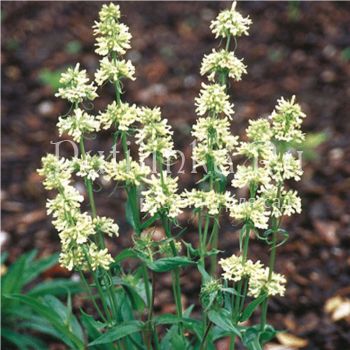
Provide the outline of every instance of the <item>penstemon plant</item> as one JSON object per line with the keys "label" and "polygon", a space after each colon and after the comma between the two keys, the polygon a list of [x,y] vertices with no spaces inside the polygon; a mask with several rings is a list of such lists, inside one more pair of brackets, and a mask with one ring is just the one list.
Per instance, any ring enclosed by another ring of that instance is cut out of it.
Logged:
{"label": "penstemon plant", "polygon": [[[221,12],[210,26],[215,37],[221,39],[222,48],[216,49],[204,57],[200,73],[208,78],[195,101],[198,119],[191,132],[195,142],[192,158],[196,168],[205,169],[196,189],[178,192],[178,178],[171,177],[168,168],[176,159],[171,127],[161,115],[160,109],[136,106],[123,100],[123,80],[128,79],[134,80],[135,68],[124,56],[130,45],[131,35],[127,26],[120,22],[120,8],[116,4],[103,5],[93,29],[96,40],[96,53],[102,57],[93,82],[89,82],[86,70],[81,70],[79,64],[62,74],[58,96],[68,101],[71,106],[68,115],[59,117],[58,125],[59,135],[68,135],[79,144],[79,155],[67,160],[50,154],[42,159],[43,166],[38,173],[44,177],[44,188],[56,191],[56,197],[47,201],[47,208],[61,241],[60,264],[70,270],[77,271],[94,311],[91,315],[81,310],[80,320],[85,330],[62,338],[71,348],[82,349],[88,346],[99,349],[215,349],[215,341],[230,336],[230,349],[234,349],[238,339],[248,349],[261,349],[277,332],[267,321],[269,297],[285,295],[286,278],[275,271],[277,248],[286,242],[289,233],[282,227],[282,217],[301,212],[301,202],[296,192],[288,188],[289,179],[299,180],[302,174],[301,163],[293,152],[293,146],[301,143],[305,139],[300,127],[304,116],[294,97],[289,100],[281,98],[270,116],[249,121],[245,141],[240,141],[230,130],[234,107],[228,94],[230,78],[238,82],[246,72],[246,65],[234,54],[238,36],[247,35],[252,21],[237,11],[235,1],[230,8]],[[122,187],[127,196],[125,214],[133,230],[132,245],[113,257],[105,242],[118,240],[119,226],[113,219],[101,216],[95,202],[94,184],[101,177]],[[201,286],[198,302],[201,311],[195,318],[192,314],[193,306],[184,307],[181,295],[181,274],[187,266],[197,267],[201,277]],[[241,227],[239,235],[239,254],[221,259],[218,245],[221,219],[225,212]],[[154,303],[157,280],[160,273],[172,273],[172,289],[176,314],[155,315]],[[113,142],[111,156],[117,147],[121,147],[123,158],[107,157],[86,150],[85,140],[92,134],[104,129],[110,131]],[[192,208],[193,216],[198,222],[198,244],[194,246],[182,238],[184,230],[176,219],[185,208]],[[115,93],[115,99],[97,115],[92,115],[83,106],[97,97],[97,88],[111,83]],[[270,253],[268,266],[249,258],[249,246],[252,239],[263,240]],[[85,199],[73,184],[78,177],[84,181],[89,212],[83,211],[82,205]],[[232,172],[232,155],[245,160],[234,172],[230,191],[228,178]],[[237,198],[231,189],[246,189],[247,198]],[[124,262],[132,258],[138,262],[134,268],[127,270]],[[260,308],[260,323],[252,324],[252,314]],[[160,238],[154,233],[161,225],[165,234]],[[137,146],[136,157],[130,146],[131,142]],[[56,323],[52,323],[56,333],[60,329]],[[80,326],[75,318],[75,328]],[[152,159],[153,170],[149,165]]]}

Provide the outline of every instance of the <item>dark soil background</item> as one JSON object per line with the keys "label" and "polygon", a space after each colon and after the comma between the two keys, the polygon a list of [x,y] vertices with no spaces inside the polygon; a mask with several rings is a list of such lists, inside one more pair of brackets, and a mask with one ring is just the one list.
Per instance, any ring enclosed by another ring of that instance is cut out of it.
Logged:
{"label": "dark soil background", "polygon": [[[350,280],[350,86],[350,4],[345,2],[244,2],[239,4],[240,11],[251,16],[253,23],[250,36],[238,39],[237,55],[245,58],[249,74],[232,86],[232,100],[236,106],[232,132],[242,135],[249,119],[270,113],[278,97],[296,95],[307,116],[303,131],[310,133],[324,132],[328,139],[316,149],[318,155],[311,159],[306,154],[303,180],[295,186],[303,197],[303,213],[286,221],[285,225],[290,233],[290,240],[279,251],[277,270],[288,277],[287,297],[271,301],[270,322],[305,340],[303,345],[292,339],[281,339],[282,350],[305,345],[304,349],[350,350],[349,314]],[[91,28],[102,2],[34,2],[2,2],[2,235],[3,249],[9,251],[11,262],[23,252],[37,248],[42,256],[59,250],[58,237],[45,214],[45,192],[36,171],[44,154],[55,150],[50,141],[59,141],[55,126],[58,115],[68,112],[68,106],[54,97],[51,86],[57,79],[57,75],[48,73],[62,70],[78,61],[91,73],[98,67],[98,57],[93,51],[94,40]],[[121,2],[123,21],[128,24],[133,35],[132,48],[128,55],[136,66],[136,81],[126,83],[124,99],[141,105],[158,106],[175,130],[176,147],[190,157],[190,127],[195,122],[194,98],[198,93],[202,79],[198,73],[202,56],[218,45],[207,27],[218,11],[230,3],[213,2]],[[121,213],[124,194],[119,191],[110,196],[105,192],[96,193],[99,212],[116,217],[122,229],[121,237],[110,245],[112,250],[118,251],[130,242],[130,229],[126,224]],[[159,312],[172,312],[170,276],[164,275],[159,284],[156,305]],[[219,246],[230,255],[238,249],[237,227],[224,224]],[[185,304],[189,305],[198,297],[198,279],[185,273],[182,278]],[[106,132],[97,140],[90,140],[89,147],[94,150],[109,149],[111,138]],[[102,110],[112,99],[112,91],[105,87],[101,98],[94,102],[94,111]],[[266,262],[267,248],[257,241],[252,244],[252,256]],[[325,311],[325,302],[338,296],[338,316]],[[183,187],[189,187],[194,184],[188,163],[181,178]],[[47,278],[67,274],[64,270],[57,268]],[[191,239],[195,235],[194,230],[186,235]],[[59,348],[52,342],[50,349]],[[226,349],[224,342],[219,348]]]}

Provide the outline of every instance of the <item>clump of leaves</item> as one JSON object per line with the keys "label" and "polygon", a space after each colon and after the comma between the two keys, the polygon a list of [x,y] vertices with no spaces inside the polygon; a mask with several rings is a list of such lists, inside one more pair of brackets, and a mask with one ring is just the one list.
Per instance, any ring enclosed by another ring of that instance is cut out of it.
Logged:
{"label": "clump of leaves", "polygon": [[[79,283],[65,279],[58,279],[46,280],[36,283],[41,274],[57,264],[58,260],[58,254],[53,255],[40,259],[36,259],[37,251],[34,250],[21,256],[5,270],[5,272],[1,277],[1,316],[2,320],[1,331],[2,343],[6,348],[6,344],[10,344],[14,345],[19,349],[47,349],[46,345],[39,337],[32,335],[36,332],[39,332],[54,336],[58,339],[62,339],[61,333],[58,329],[52,328],[53,323],[49,320],[61,319],[60,323],[63,325],[68,319],[72,313],[72,309],[68,312],[69,306],[64,306],[58,297],[64,297],[70,299],[70,294],[78,292],[81,288]],[[2,252],[1,260],[1,264],[6,264],[7,254]],[[69,322],[64,327],[68,329]]]}

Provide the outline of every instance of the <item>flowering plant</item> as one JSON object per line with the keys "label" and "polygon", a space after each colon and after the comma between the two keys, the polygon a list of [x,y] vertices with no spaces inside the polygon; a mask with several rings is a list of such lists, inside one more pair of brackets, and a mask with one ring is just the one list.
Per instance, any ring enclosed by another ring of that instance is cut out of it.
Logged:
{"label": "flowering plant", "polygon": [[[196,168],[206,169],[198,188],[179,193],[178,179],[171,176],[167,166],[176,160],[172,130],[167,120],[162,118],[160,109],[136,106],[123,100],[123,79],[135,80],[135,67],[124,56],[130,45],[129,27],[119,21],[121,16],[119,6],[113,4],[103,5],[93,29],[96,40],[96,53],[101,56],[100,66],[95,75],[95,82],[90,82],[86,71],[80,69],[79,63],[62,75],[61,84],[57,96],[67,100],[71,105],[70,114],[58,118],[59,135],[68,135],[79,144],[81,154],[71,159],[59,158],[50,154],[44,157],[39,174],[43,176],[45,189],[54,191],[57,195],[46,203],[61,240],[60,264],[70,270],[78,272],[94,310],[89,314],[82,312],[80,318],[84,331],[76,318],[74,327],[81,329],[74,336],[61,338],[71,348],[84,349],[87,345],[99,349],[212,349],[217,339],[230,336],[232,350],[238,338],[249,349],[259,349],[276,334],[274,328],[266,323],[269,297],[285,295],[286,277],[274,271],[277,247],[287,240],[288,234],[282,227],[282,217],[301,212],[301,203],[296,191],[289,189],[287,181],[291,179],[298,181],[302,173],[300,162],[292,151],[292,146],[302,142],[301,122],[305,116],[293,96],[289,101],[281,97],[270,117],[250,120],[246,133],[247,141],[240,141],[230,130],[235,106],[230,102],[229,79],[240,81],[248,69],[230,48],[239,36],[247,35],[252,21],[238,12],[234,1],[231,8],[221,12],[209,26],[216,38],[221,38],[224,47],[204,56],[200,73],[208,78],[195,101],[198,119],[191,132],[196,141],[192,157]],[[107,243],[118,242],[118,237],[123,234],[114,219],[100,215],[95,203],[94,183],[102,176],[105,181],[116,182],[127,194],[126,217],[133,230],[132,246],[113,256]],[[223,258],[218,246],[221,217],[226,211],[235,223],[241,225],[238,254]],[[154,311],[155,288],[158,274],[171,271],[174,302],[176,314],[156,315]],[[181,274],[187,266],[197,268],[201,276],[201,287],[198,303],[201,307],[201,313],[193,315],[193,306],[184,305],[181,295]],[[116,160],[86,151],[85,138],[102,129],[111,131],[114,146],[121,145],[123,159]],[[96,116],[84,109],[84,102],[94,100],[98,95],[97,88],[111,83],[115,91],[115,99]],[[195,246],[181,238],[183,230],[179,231],[178,215],[190,208],[198,224],[198,242]],[[249,246],[252,239],[262,240],[271,251],[268,266],[249,258]],[[231,155],[246,159],[236,169],[229,189],[227,180],[232,170]],[[85,197],[74,184],[77,178],[83,179],[90,210],[83,211]],[[253,312],[260,308],[260,324],[253,325],[251,321]],[[130,270],[125,269],[126,259],[137,259],[137,266]],[[232,189],[246,190],[247,198],[237,198]],[[137,157],[131,154],[130,143],[133,139],[138,147]],[[157,238],[155,232],[161,224],[165,235]],[[155,167],[151,169],[148,162],[152,156]],[[59,332],[59,320],[51,325]]]}

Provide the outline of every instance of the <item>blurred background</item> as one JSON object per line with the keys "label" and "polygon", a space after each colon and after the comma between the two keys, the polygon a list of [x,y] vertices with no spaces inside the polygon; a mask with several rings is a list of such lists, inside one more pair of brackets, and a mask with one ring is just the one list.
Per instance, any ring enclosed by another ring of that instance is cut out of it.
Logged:
{"label": "blurred background", "polygon": [[[291,236],[289,242],[279,249],[277,270],[288,277],[287,297],[271,301],[270,323],[294,335],[281,340],[283,350],[297,348],[335,350],[350,348],[350,85],[350,4],[345,2],[243,2],[238,4],[239,12],[250,15],[253,21],[249,37],[239,38],[236,53],[248,65],[248,73],[241,81],[230,86],[235,110],[232,132],[242,136],[249,119],[269,114],[280,96],[290,97],[294,93],[307,116],[303,129],[309,135],[303,146],[304,174],[302,181],[295,186],[302,195],[304,212],[284,222]],[[58,237],[45,213],[46,194],[35,171],[40,165],[40,158],[47,152],[55,152],[51,141],[59,141],[56,129],[57,117],[68,112],[68,105],[54,97],[61,71],[78,61],[91,74],[98,68],[98,57],[93,50],[94,40],[91,27],[103,2],[1,2],[2,37],[2,228],[1,237],[2,249],[9,252],[9,262],[13,261],[22,253],[35,248],[44,256],[59,250]],[[174,128],[176,147],[190,157],[191,127],[195,121],[194,98],[198,93],[202,79],[198,72],[203,55],[219,45],[209,30],[209,24],[219,10],[231,5],[224,2],[170,2],[120,2],[124,22],[129,25],[133,38],[128,56],[136,67],[136,81],[126,83],[124,99],[139,105],[160,106],[164,116]],[[99,211],[105,215],[116,216],[123,232],[117,242],[110,242],[112,250],[119,251],[120,247],[130,244],[130,229],[122,216],[124,193],[120,192],[109,195],[102,191],[96,194]],[[171,276],[163,275],[155,305],[159,312],[171,312]],[[220,247],[230,255],[238,249],[237,228],[227,223],[222,225]],[[184,302],[188,305],[198,297],[198,280],[184,274],[182,278]],[[113,91],[104,86],[102,96],[94,102],[92,113],[102,110],[113,99]],[[113,141],[108,133],[102,133],[100,138],[88,141],[91,150],[108,149]],[[252,257],[266,262],[268,252],[261,242],[252,242]],[[181,180],[182,187],[191,187],[195,183],[190,173],[191,162],[187,162]],[[65,270],[56,267],[45,278],[70,275]],[[190,240],[196,230],[194,225],[187,234]],[[62,349],[53,343],[49,348]],[[182,217],[183,222],[192,218]]]}

